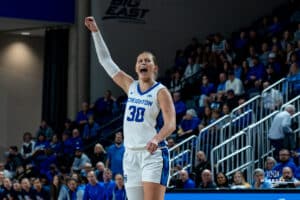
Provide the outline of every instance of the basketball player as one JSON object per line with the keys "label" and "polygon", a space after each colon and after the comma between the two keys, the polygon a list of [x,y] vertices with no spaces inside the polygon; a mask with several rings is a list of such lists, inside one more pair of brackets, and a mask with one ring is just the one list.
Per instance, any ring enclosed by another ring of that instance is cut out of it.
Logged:
{"label": "basketball player", "polygon": [[[87,17],[85,20],[86,27],[91,31],[97,54],[100,63],[114,82],[122,88],[128,95],[124,119],[124,138],[125,152],[123,160],[125,185],[127,196],[129,200],[163,200],[169,173],[169,169],[168,152],[164,140],[168,136],[175,130],[176,123],[175,116],[175,111],[171,96],[165,86],[155,81],[155,79],[158,69],[155,56],[149,52],[143,52],[138,55],[136,63],[135,70],[138,76],[138,80],[133,80],[133,78],[120,69],[113,61],[95,21],[94,17]],[[157,132],[155,128],[156,123],[156,119],[160,111],[162,111],[164,123],[163,127]]]}

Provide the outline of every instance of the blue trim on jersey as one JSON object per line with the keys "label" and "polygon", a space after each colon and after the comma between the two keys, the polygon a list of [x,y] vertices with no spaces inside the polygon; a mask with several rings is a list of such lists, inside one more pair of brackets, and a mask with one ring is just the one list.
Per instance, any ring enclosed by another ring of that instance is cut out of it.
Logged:
{"label": "blue trim on jersey", "polygon": [[163,165],[161,177],[160,184],[166,186],[167,186],[167,184],[169,176],[169,155],[168,150],[167,148],[163,148],[161,149],[163,160]]}
{"label": "blue trim on jersey", "polygon": [[161,83],[158,82],[156,83],[148,89],[147,90],[143,92],[140,90],[139,83],[137,85],[137,90],[140,95],[143,95],[149,92],[159,85]]}

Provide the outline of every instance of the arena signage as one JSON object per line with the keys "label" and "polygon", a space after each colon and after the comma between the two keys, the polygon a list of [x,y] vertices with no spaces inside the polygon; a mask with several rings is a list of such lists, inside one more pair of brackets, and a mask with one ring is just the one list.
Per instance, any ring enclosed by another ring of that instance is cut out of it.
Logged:
{"label": "arena signage", "polygon": [[146,23],[145,19],[150,10],[145,8],[142,8],[141,5],[142,0],[111,0],[110,4],[108,8],[105,13],[105,16],[101,19],[106,20],[117,20],[122,22],[133,23],[140,23],[144,24]]}

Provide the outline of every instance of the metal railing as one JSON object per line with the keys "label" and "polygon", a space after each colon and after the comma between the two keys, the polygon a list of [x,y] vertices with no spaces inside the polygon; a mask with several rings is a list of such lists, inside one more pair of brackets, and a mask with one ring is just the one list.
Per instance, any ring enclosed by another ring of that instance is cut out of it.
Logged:
{"label": "metal railing", "polygon": [[221,130],[223,126],[231,120],[230,115],[226,115],[205,127],[201,130],[197,138],[197,143],[196,150],[197,152],[201,150],[208,156],[210,155],[210,153],[211,149],[219,144],[226,139],[226,135],[223,134]]}
{"label": "metal railing", "polygon": [[274,111],[274,112],[252,125],[248,127],[247,133],[249,134],[250,144],[253,148],[253,155],[255,166],[256,167],[264,168],[264,162],[265,158],[271,154],[272,154],[273,150],[270,144],[268,137],[269,130],[274,117],[278,114],[278,111]]}
{"label": "metal railing", "polygon": [[213,148],[211,152],[211,156],[212,172],[213,177],[219,172],[223,172],[230,175],[235,172],[244,168],[245,167],[250,169],[247,170],[252,170],[253,160],[253,156],[252,147],[249,142],[250,141],[248,132],[242,131],[232,137],[232,138],[228,139],[221,144]]}
{"label": "metal railing", "polygon": [[291,104],[295,106],[296,112],[299,111],[300,111],[300,95],[298,96],[297,96],[289,101],[285,103],[281,106],[281,111],[284,110],[287,105]]}
{"label": "metal railing", "polygon": [[[196,141],[197,137],[193,135],[177,144],[171,148],[169,150],[170,160],[169,162],[171,171],[168,183],[169,184],[170,179],[177,176],[179,172],[178,169],[185,169],[189,171],[193,166],[193,161],[195,158],[195,149]],[[177,167],[180,166],[179,168]]]}

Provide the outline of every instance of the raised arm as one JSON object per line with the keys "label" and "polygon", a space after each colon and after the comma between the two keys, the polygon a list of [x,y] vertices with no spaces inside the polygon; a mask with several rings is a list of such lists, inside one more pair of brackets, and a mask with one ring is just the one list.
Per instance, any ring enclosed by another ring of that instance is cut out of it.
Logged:
{"label": "raised arm", "polygon": [[92,33],[92,35],[97,55],[99,62],[103,67],[107,73],[114,81],[117,85],[119,85],[127,94],[130,85],[133,81],[133,78],[131,77],[119,68],[112,59],[108,49],[102,36],[94,18],[95,17],[86,17],[85,20],[85,25]]}

